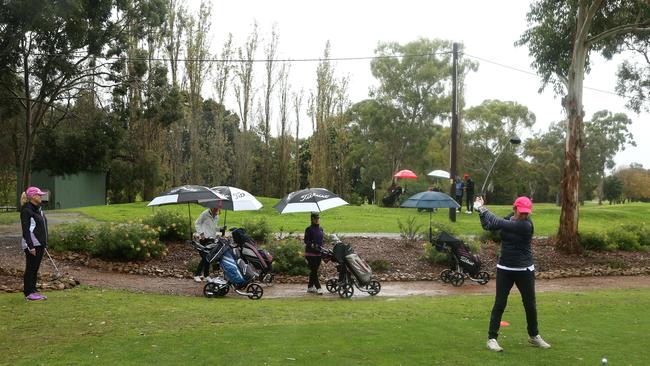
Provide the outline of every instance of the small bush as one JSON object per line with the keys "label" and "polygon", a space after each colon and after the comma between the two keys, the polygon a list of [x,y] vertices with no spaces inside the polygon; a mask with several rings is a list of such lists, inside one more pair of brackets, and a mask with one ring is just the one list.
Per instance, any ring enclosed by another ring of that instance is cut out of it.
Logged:
{"label": "small bush", "polygon": [[609,250],[616,249],[616,247],[612,248],[608,246],[608,242],[606,234],[602,233],[594,232],[589,232],[585,233],[580,233],[580,242],[582,246],[585,250]]}
{"label": "small bush", "polygon": [[199,256],[195,256],[197,257],[193,257],[187,261],[186,266],[186,270],[191,273],[194,274],[198,266],[200,261],[201,261],[201,257]]}
{"label": "small bush", "polygon": [[189,226],[190,224],[185,217],[178,213],[166,210],[157,210],[154,214],[143,220],[143,224],[148,225],[151,227],[156,228],[159,232],[159,239],[162,241],[175,241],[184,240],[189,237]]}
{"label": "small bush", "polygon": [[615,269],[626,269],[630,267],[630,264],[626,261],[622,259],[618,258],[615,258],[607,262],[607,266],[610,268]]}
{"label": "small bush", "polygon": [[497,231],[491,231],[483,230],[479,236],[479,240],[482,241],[491,241],[496,243],[500,243],[501,241],[500,233],[497,229]]}
{"label": "small bush", "polygon": [[158,239],[159,232],[150,226],[138,223],[127,223],[119,224],[111,223],[101,224],[97,231],[91,255],[104,259],[113,260],[142,260],[150,258],[155,258],[166,254],[166,247]]}
{"label": "small bush", "polygon": [[276,272],[292,275],[307,275],[309,271],[306,261],[304,258],[304,246],[300,240],[296,238],[287,238],[287,239],[273,243],[269,248],[269,249],[273,255],[273,265]]}
{"label": "small bush", "polygon": [[347,202],[351,205],[359,206],[363,204],[364,202],[364,198],[360,195],[356,193],[352,192],[349,196],[346,197]]}
{"label": "small bush", "polygon": [[624,230],[637,234],[639,245],[643,247],[650,246],[650,228],[645,226],[645,224],[635,223],[628,224],[624,224],[620,227]]}
{"label": "small bush", "polygon": [[608,246],[617,247],[621,250],[628,251],[634,251],[642,249],[639,243],[638,234],[626,230],[622,228],[616,228],[607,232],[607,236]]}
{"label": "small bush", "polygon": [[449,255],[447,251],[438,251],[434,246],[429,243],[424,243],[424,249],[423,258],[428,262],[434,264],[444,263],[445,264],[449,263]]}
{"label": "small bush", "polygon": [[92,250],[95,229],[94,225],[81,222],[73,223],[62,224],[54,228],[50,233],[48,240],[48,244],[53,250],[62,251],[69,251],[87,253]]}
{"label": "small bush", "polygon": [[269,243],[272,238],[272,232],[271,228],[266,219],[263,218],[256,221],[246,221],[243,226],[248,236],[249,236],[258,243]]}
{"label": "small bush", "polygon": [[471,237],[464,236],[460,238],[470,249],[471,254],[479,254],[480,252],[480,246],[481,242]]}
{"label": "small bush", "polygon": [[369,262],[369,264],[372,270],[376,272],[384,272],[390,270],[391,266],[391,264],[388,260],[382,259],[376,259],[378,260],[373,260]]}
{"label": "small bush", "polygon": [[400,236],[405,240],[409,242],[414,242],[422,238],[422,233],[421,235],[422,224],[416,224],[416,218],[411,216],[407,219],[406,223],[402,223],[398,218],[398,225],[400,232]]}

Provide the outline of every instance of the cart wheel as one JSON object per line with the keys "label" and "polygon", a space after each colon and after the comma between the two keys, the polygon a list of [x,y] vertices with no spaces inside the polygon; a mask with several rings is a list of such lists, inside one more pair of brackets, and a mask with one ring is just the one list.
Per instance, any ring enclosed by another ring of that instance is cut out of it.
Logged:
{"label": "cart wheel", "polygon": [[351,283],[342,283],[338,288],[338,293],[341,298],[348,298],[352,297],[354,293],[354,289]]}
{"label": "cart wheel", "polygon": [[338,288],[338,282],[336,278],[330,278],[332,279],[328,279],[326,283],[326,289],[331,293],[337,292]]}
{"label": "cart wheel", "polygon": [[449,269],[445,269],[440,273],[439,278],[445,283],[450,283],[452,271]]}
{"label": "cart wheel", "polygon": [[464,282],[465,277],[463,273],[459,272],[455,272],[455,273],[451,275],[451,279],[450,280],[452,285],[456,287],[457,287],[461,286]]}
{"label": "cart wheel", "polygon": [[247,288],[247,292],[251,295],[248,295],[249,299],[251,299],[255,300],[260,299],[263,295],[263,289],[259,284],[255,283],[251,283]]}
{"label": "cart wheel", "polygon": [[223,297],[227,295],[229,291],[230,287],[228,284],[221,284],[216,294],[216,296],[221,297]]}
{"label": "cart wheel", "polygon": [[479,272],[476,279],[478,280],[477,282],[482,285],[483,285],[487,284],[490,279],[490,277],[489,273],[482,271],[483,272]]}
{"label": "cart wheel", "polygon": [[381,283],[375,280],[371,280],[369,284],[366,287],[367,290],[370,295],[373,296],[377,295],[380,292],[381,288]]}
{"label": "cart wheel", "polygon": [[207,282],[203,289],[203,293],[205,297],[212,298],[219,296],[218,294],[219,290],[217,284],[212,282]]}

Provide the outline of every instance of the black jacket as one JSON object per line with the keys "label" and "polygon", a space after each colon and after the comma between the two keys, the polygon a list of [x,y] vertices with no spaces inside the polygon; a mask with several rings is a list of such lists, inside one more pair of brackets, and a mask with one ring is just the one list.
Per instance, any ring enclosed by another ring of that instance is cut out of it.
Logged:
{"label": "black jacket", "polygon": [[29,249],[33,249],[36,246],[41,246],[46,247],[48,238],[47,227],[47,220],[41,207],[35,205],[28,201],[22,208],[20,213],[22,230],[22,237],[26,245]]}
{"label": "black jacket", "polygon": [[499,218],[485,208],[479,215],[482,227],[486,230],[500,230],[501,244],[501,253],[499,261],[500,265],[513,268],[524,268],[533,265],[533,258],[531,244],[534,228],[532,221],[528,219],[524,221],[511,221],[512,214],[503,219]]}
{"label": "black jacket", "polygon": [[305,250],[305,256],[320,256],[321,254],[319,249],[323,246],[323,242],[324,234],[323,229],[318,225],[313,224],[306,228],[304,236]]}

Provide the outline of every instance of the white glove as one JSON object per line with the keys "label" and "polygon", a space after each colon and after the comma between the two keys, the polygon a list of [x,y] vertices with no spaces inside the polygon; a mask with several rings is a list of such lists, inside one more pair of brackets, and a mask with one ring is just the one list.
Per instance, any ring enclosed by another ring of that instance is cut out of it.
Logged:
{"label": "white glove", "polygon": [[478,211],[482,207],[484,202],[483,201],[480,197],[477,197],[473,204],[473,208]]}

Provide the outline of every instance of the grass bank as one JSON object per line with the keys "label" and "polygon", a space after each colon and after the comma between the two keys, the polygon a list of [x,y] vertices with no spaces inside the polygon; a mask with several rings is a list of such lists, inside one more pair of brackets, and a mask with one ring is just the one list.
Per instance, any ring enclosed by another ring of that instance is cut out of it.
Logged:
{"label": "grass bank", "polygon": [[641,365],[646,363],[650,353],[645,335],[650,327],[650,290],[620,290],[579,293],[544,293],[537,296],[541,334],[554,346],[549,350],[534,349],[526,344],[525,316],[520,302],[514,297],[503,318],[512,324],[503,330],[499,339],[506,352],[491,353],[485,349],[486,332],[492,296],[448,296],[440,297],[366,298],[344,301],[337,298],[283,299],[252,301],[240,298],[212,299],[190,297],[142,294],[81,287],[70,291],[50,293],[48,301],[26,304],[20,294],[0,294],[0,363],[14,365],[49,364],[95,364],[100,365],[129,364],[295,365],[424,365],[437,364],[460,365],[577,365],[596,365],[604,355],[612,364]]}

